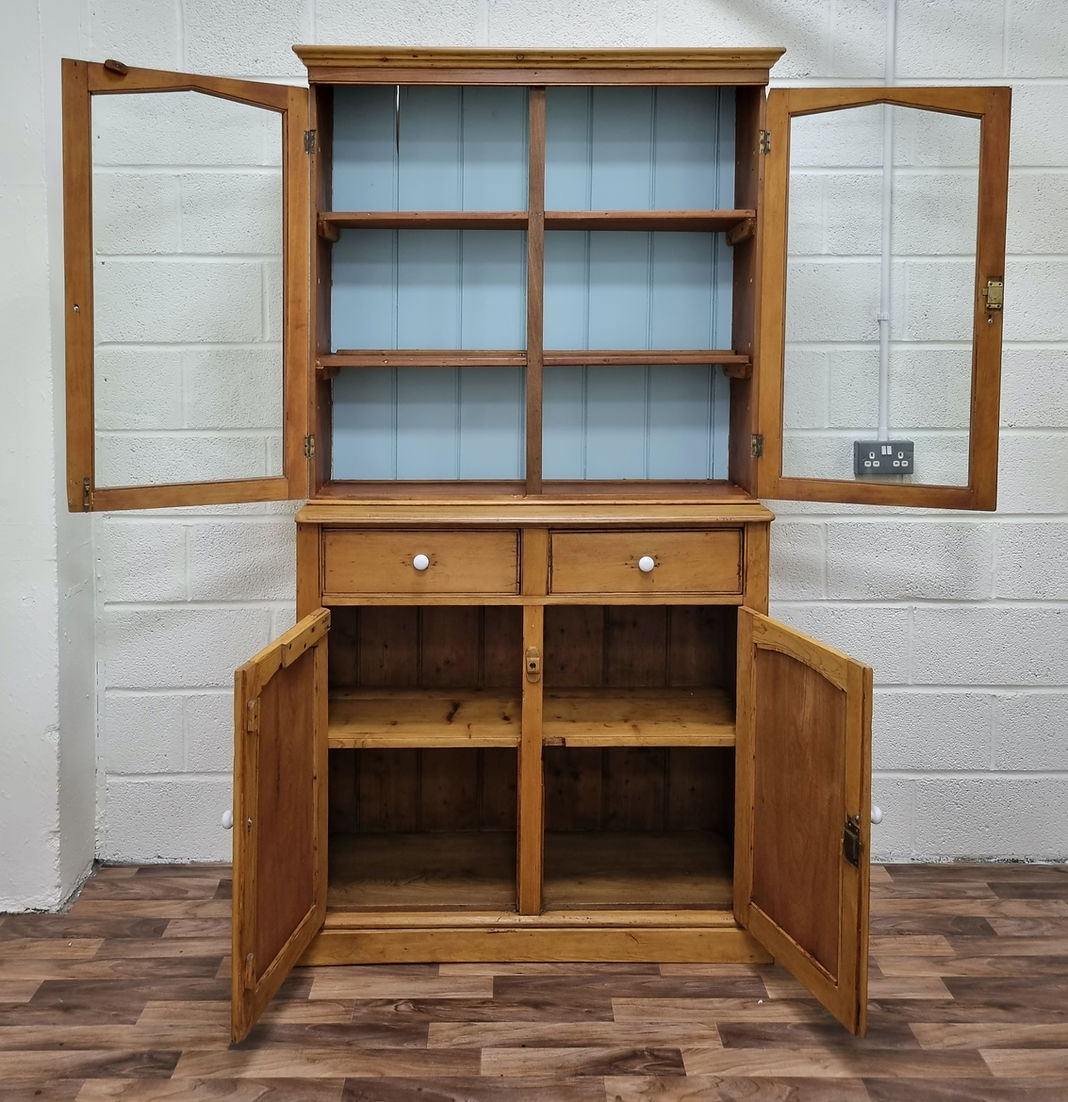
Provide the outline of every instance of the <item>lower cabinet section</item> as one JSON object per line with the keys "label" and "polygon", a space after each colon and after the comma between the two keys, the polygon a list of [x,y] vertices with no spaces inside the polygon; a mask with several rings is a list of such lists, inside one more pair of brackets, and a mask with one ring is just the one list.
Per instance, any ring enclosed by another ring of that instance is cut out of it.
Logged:
{"label": "lower cabinet section", "polygon": [[[428,961],[727,961],[780,959],[851,1031],[864,1031],[867,954],[867,822],[870,764],[870,670],[738,603],[755,570],[746,529],[714,533],[728,542],[720,594],[708,588],[720,567],[698,571],[702,593],[684,598],[686,572],[666,575],[672,592],[626,592],[624,573],[599,593],[588,578],[566,599],[550,589],[549,540],[522,530],[521,594],[377,593],[365,600],[350,592],[312,613],[238,672],[236,700],[234,1038],[244,1036],[292,964]],[[326,545],[368,564],[389,542],[352,532]],[[458,536],[448,553],[470,589],[479,582]],[[702,543],[695,538],[660,539],[662,564]],[[314,532],[298,546],[317,548],[321,597],[324,542]],[[507,540],[508,577],[514,573],[514,535]],[[301,872],[282,881],[272,875],[279,867]],[[619,558],[630,572],[630,540]],[[423,540],[444,557],[444,542]]]}

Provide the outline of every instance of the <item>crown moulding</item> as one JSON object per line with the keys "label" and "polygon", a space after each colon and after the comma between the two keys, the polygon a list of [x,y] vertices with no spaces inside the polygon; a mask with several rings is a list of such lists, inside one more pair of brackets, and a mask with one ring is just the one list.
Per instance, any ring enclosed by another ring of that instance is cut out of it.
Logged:
{"label": "crown moulding", "polygon": [[470,68],[487,69],[583,69],[735,70],[740,68],[768,70],[785,52],[783,48],[709,48],[591,49],[490,49],[366,47],[312,45],[294,45],[293,50],[309,69],[438,69]]}

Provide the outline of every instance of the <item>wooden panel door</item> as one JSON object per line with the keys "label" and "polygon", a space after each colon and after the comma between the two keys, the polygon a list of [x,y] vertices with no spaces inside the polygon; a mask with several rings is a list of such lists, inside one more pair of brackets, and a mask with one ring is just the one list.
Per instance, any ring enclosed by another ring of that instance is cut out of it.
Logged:
{"label": "wooden panel door", "polygon": [[232,1040],[242,1041],[321,926],[325,916],[327,878],[327,640],[331,613],[319,608],[235,672],[235,735],[232,1006]]}
{"label": "wooden panel door", "polygon": [[66,59],[62,62],[66,353],[67,491],[69,510],[111,510],[289,499],[307,497],[310,380],[308,326],[310,211],[307,89]]}
{"label": "wooden panel door", "polygon": [[738,638],[735,917],[854,1034],[863,1034],[866,1027],[870,812],[871,668],[743,606],[739,611]]}
{"label": "wooden panel door", "polygon": [[763,433],[763,454],[757,466],[757,494],[767,498],[990,510],[996,507],[1000,372],[1004,291],[1010,100],[1009,87],[907,88],[779,89],[768,94],[761,281],[759,433]]}

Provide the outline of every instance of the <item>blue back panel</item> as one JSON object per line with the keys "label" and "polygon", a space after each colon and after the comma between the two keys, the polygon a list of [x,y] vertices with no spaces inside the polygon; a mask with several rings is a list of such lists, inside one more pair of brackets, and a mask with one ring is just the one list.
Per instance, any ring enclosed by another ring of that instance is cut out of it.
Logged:
{"label": "blue back panel", "polygon": [[337,211],[440,210],[524,210],[527,206],[527,89],[500,87],[401,87],[398,97],[396,86],[344,87],[335,88],[332,207]]}
{"label": "blue back panel", "polygon": [[550,368],[545,371],[543,417],[543,471],[545,479],[702,479],[726,477],[729,415],[729,382],[720,368],[703,365],[652,365]]}
{"label": "blue back panel", "polygon": [[733,89],[693,87],[625,88],[609,87],[583,88],[561,87],[547,90],[546,208],[551,210],[650,209],[727,209],[733,206],[735,162],[735,114]]}
{"label": "blue back panel", "polygon": [[363,348],[522,349],[526,341],[526,234],[522,231],[470,230],[346,230],[332,249],[332,342],[334,350]]}
{"label": "blue back panel", "polygon": [[690,349],[730,347],[732,257],[723,235],[683,232],[550,231],[545,234],[544,339],[546,349]]}
{"label": "blue back panel", "polygon": [[524,405],[525,370],[514,368],[432,368],[404,369],[377,368],[342,371],[333,382],[333,479],[376,480],[522,479],[525,463]]}
{"label": "blue back panel", "polygon": [[[525,88],[402,88],[390,86],[335,89],[333,210],[524,210],[527,204],[527,94]],[[734,96],[731,88],[558,88],[547,90],[546,207],[551,210],[725,209],[734,206]],[[363,230],[343,232],[332,253],[332,348],[524,349],[526,342],[526,235],[520,231]],[[721,235],[682,232],[548,231],[545,244],[545,348],[550,349],[671,349],[731,347],[732,254]],[[333,382],[333,477],[340,479],[519,479],[525,471],[523,369],[344,369]],[[703,365],[652,366],[548,368],[544,377],[544,475],[550,479],[697,479],[726,477],[729,387],[721,369]]]}

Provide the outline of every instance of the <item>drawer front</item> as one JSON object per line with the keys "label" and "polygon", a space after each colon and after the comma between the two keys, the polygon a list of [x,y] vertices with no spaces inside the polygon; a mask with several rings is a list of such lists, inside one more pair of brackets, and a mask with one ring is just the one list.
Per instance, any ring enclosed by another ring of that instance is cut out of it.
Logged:
{"label": "drawer front", "polygon": [[552,534],[550,592],[555,593],[674,594],[740,594],[742,590],[742,530],[738,528],[722,528],[701,531],[647,530],[599,532],[556,532]]}
{"label": "drawer front", "polygon": [[428,530],[325,530],[323,537],[323,595],[366,594],[485,594],[512,595],[518,593],[518,533],[514,531],[461,532]]}

